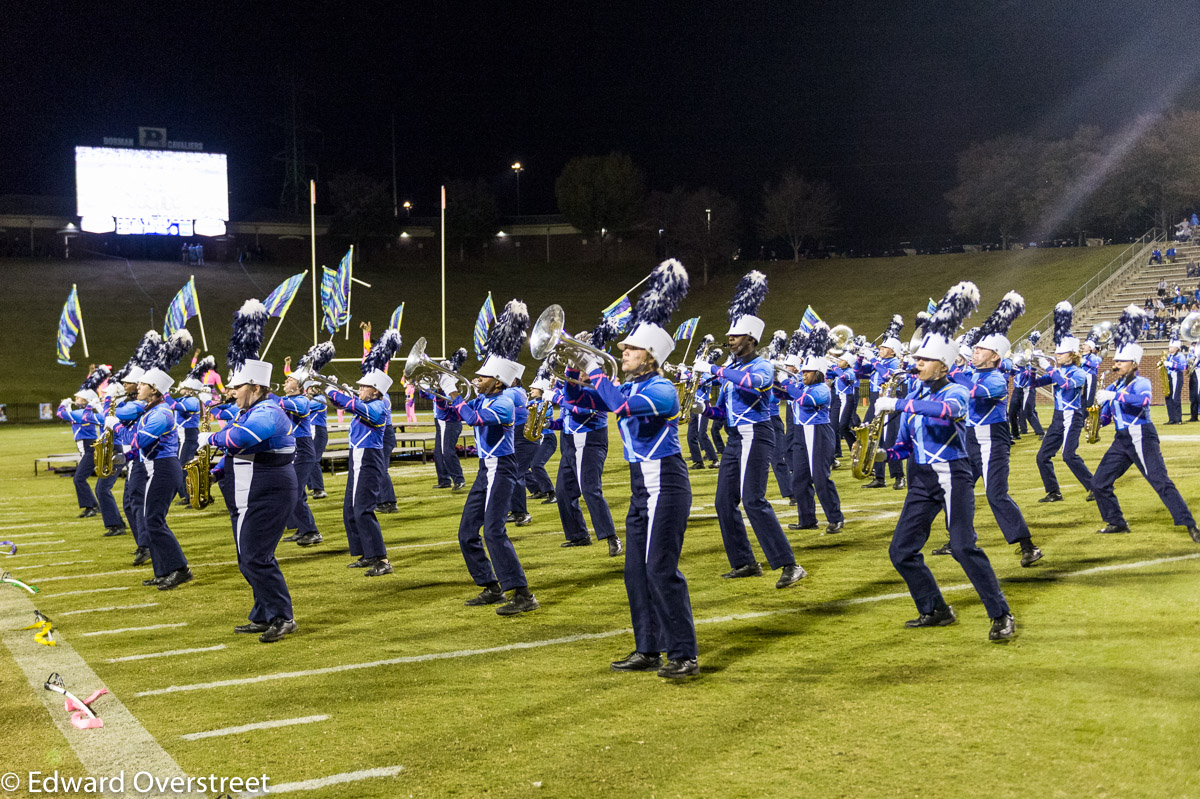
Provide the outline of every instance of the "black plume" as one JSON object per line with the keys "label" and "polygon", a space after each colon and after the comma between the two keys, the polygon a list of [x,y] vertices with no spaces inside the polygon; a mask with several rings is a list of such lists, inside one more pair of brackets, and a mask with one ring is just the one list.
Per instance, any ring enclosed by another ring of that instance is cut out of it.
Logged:
{"label": "black plume", "polygon": [[514,299],[508,302],[489,332],[484,349],[485,353],[509,360],[516,360],[519,355],[530,321],[527,307],[524,302]]}
{"label": "black plume", "polygon": [[323,341],[311,347],[299,361],[297,369],[304,369],[317,374],[325,366],[332,361],[336,354],[336,348],[332,341]]}
{"label": "black plume", "polygon": [[920,311],[916,314],[914,322],[916,330],[924,332],[924,329],[931,317],[929,313],[925,311]]}
{"label": "black plume", "polygon": [[1042,333],[1037,330],[1033,330],[1028,335],[1028,339],[1031,344],[1035,344],[1041,339]]}
{"label": "black plume", "polygon": [[402,340],[399,331],[393,328],[388,328],[373,346],[361,365],[361,374],[364,376],[374,370],[384,371],[391,359],[401,346]]}
{"label": "black plume", "polygon": [[825,357],[834,344],[828,325],[822,321],[813,326],[806,339],[803,353],[806,358],[821,358]]}
{"label": "black plume", "polygon": [[630,321],[630,329],[636,329],[637,325],[643,323],[652,324],[665,328],[669,323],[671,316],[687,295],[689,288],[689,278],[686,270],[680,262],[674,259],[670,259],[663,262],[653,270],[649,278],[647,287],[643,292],[634,307]]}
{"label": "black plume", "polygon": [[789,338],[787,333],[783,330],[775,330],[768,345],[768,360],[780,360],[786,353],[786,349]]}
{"label": "black plume", "polygon": [[788,341],[787,350],[787,355],[798,355],[802,352],[807,336],[801,328],[797,328],[791,335]]}
{"label": "black plume", "polygon": [[973,348],[979,340],[981,336],[981,327],[977,326],[969,329],[962,337],[962,344],[970,348]]}
{"label": "black plume", "polygon": [[1118,322],[1114,327],[1112,340],[1114,348],[1118,350],[1127,345],[1136,343],[1138,337],[1141,332],[1145,314],[1143,310],[1135,305],[1131,304],[1124,309]]}
{"label": "black plume", "polygon": [[621,323],[615,316],[602,318],[598,324],[590,333],[592,345],[599,349],[604,350],[621,335]]}
{"label": "black plume", "polygon": [[186,328],[181,328],[173,333],[164,341],[159,353],[159,360],[158,367],[164,371],[169,371],[183,359],[193,349],[193,337]]}
{"label": "black plume", "polygon": [[97,366],[85,379],[79,388],[82,390],[89,390],[96,391],[105,380],[109,378],[112,373],[110,367],[102,364]]}
{"label": "black plume", "polygon": [[901,315],[894,314],[881,339],[885,341],[889,338],[899,338],[900,334],[904,327],[904,322]]}
{"label": "black plume", "polygon": [[1054,318],[1054,325],[1053,338],[1056,345],[1061,344],[1064,339],[1071,336],[1074,314],[1072,305],[1066,301],[1062,301],[1055,306],[1053,314]]}
{"label": "black plume", "polygon": [[964,319],[971,314],[978,305],[980,298],[978,288],[971,282],[963,281],[950,288],[938,304],[935,312],[926,327],[925,333],[940,335],[948,340],[953,340]]}
{"label": "black plume", "polygon": [[755,270],[746,274],[739,282],[729,306],[728,313],[730,321],[734,322],[744,316],[757,316],[759,307],[765,299],[768,289],[766,276],[760,272]]}
{"label": "black plume", "polygon": [[981,327],[980,338],[995,335],[1006,336],[1016,318],[1024,313],[1025,305],[1022,296],[1014,291],[1010,291],[1004,296],[994,312],[985,320]]}
{"label": "black plume", "polygon": [[268,317],[267,309],[258,299],[248,299],[234,315],[232,332],[227,351],[227,367],[230,374],[238,372],[247,360],[257,359]]}
{"label": "black plume", "polygon": [[195,367],[190,370],[186,379],[191,379],[203,382],[205,377],[209,371],[215,370],[215,360],[213,356],[208,355],[198,361]]}
{"label": "black plume", "polygon": [[448,358],[450,371],[459,372],[468,357],[468,351],[464,348],[459,348]]}
{"label": "black plume", "polygon": [[534,382],[543,381],[553,383],[553,373],[549,356],[539,365]]}

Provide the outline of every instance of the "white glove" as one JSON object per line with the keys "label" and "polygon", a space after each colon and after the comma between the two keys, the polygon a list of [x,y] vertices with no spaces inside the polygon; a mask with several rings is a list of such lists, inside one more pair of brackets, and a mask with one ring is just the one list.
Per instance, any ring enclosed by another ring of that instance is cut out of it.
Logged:
{"label": "white glove", "polygon": [[325,393],[331,397],[339,390],[332,386],[326,386]]}
{"label": "white glove", "polygon": [[713,366],[708,361],[697,359],[694,363],[692,368],[695,373],[702,374],[711,374],[713,371]]}
{"label": "white glove", "polygon": [[895,398],[887,397],[879,397],[876,401],[874,407],[876,414],[889,413],[894,411],[897,406],[897,401]]}
{"label": "white glove", "polygon": [[121,422],[114,416],[109,416],[104,419],[104,427],[109,430],[113,430]]}
{"label": "white glove", "polygon": [[88,404],[92,409],[97,412],[102,412],[103,408],[103,404],[101,400],[98,399]]}
{"label": "white glove", "polygon": [[456,380],[449,375],[440,375],[439,380],[439,386],[443,394],[447,397],[451,396],[454,393],[458,392],[458,384]]}
{"label": "white glove", "polygon": [[1108,402],[1116,398],[1116,392],[1109,390],[1097,390],[1095,396],[1097,403],[1103,403]]}
{"label": "white glove", "polygon": [[1042,371],[1049,371],[1052,367],[1052,363],[1049,359],[1041,356],[1038,360],[1038,364]]}
{"label": "white glove", "polygon": [[580,359],[580,365],[582,373],[590,375],[594,370],[601,368],[602,364],[600,359],[585,353]]}
{"label": "white glove", "polygon": [[201,432],[198,434],[197,443],[198,447],[204,447],[208,446],[213,433],[209,432]]}
{"label": "white glove", "polygon": [[213,400],[213,393],[206,391],[198,394],[198,398],[204,405],[210,404]]}
{"label": "white glove", "polygon": [[73,401],[69,398],[65,398],[60,401],[60,407],[70,407]]}

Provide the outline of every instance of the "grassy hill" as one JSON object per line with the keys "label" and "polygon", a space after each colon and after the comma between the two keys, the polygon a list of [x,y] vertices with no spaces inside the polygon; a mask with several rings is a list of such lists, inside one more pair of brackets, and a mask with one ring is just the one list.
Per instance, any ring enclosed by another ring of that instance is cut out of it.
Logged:
{"label": "grassy hill", "polygon": [[[79,385],[87,362],[123,363],[150,325],[161,331],[163,315],[174,294],[194,273],[209,346],[222,369],[232,314],[247,297],[264,298],[281,280],[306,268],[306,264],[188,266],[171,262],[5,260],[0,264],[12,293],[0,322],[0,359],[6,379],[0,390],[0,403],[8,403],[10,419],[36,418],[31,403],[55,402]],[[967,279],[977,282],[983,295],[983,308],[989,311],[1009,288],[1022,292],[1028,304],[1026,319],[1033,322],[1121,251],[1112,247],[941,255],[900,258],[733,264],[704,287],[695,284],[676,321],[700,314],[700,333],[723,334],[727,302],[739,276],[752,267],[765,271],[772,290],[761,311],[769,328],[795,329],[809,303],[831,324],[845,323],[872,339],[882,331],[892,313],[902,313],[909,323],[903,339],[911,332],[911,320],[931,296],[936,300],[953,281]],[[601,309],[646,275],[653,263],[577,264],[451,264],[447,266],[447,342],[450,348],[469,345],[475,316],[489,289],[498,307],[513,296],[525,300],[534,318],[551,302],[564,306],[570,331],[593,327]],[[438,266],[416,265],[383,268],[364,263],[354,274],[373,288],[356,287],[352,297],[354,328],[349,343],[340,333],[335,340],[344,356],[358,356],[357,320],[384,324],[397,303],[406,302],[402,356],[419,335],[430,338],[432,354],[440,349],[440,283]],[[54,340],[59,312],[72,283],[78,284],[91,357],[84,358],[81,342],[71,352],[80,366],[74,369],[55,364]],[[278,363],[287,354],[297,357],[312,343],[311,294],[306,281],[267,356]],[[345,363],[337,369],[349,377],[356,367]],[[200,343],[199,326],[194,319],[188,326]],[[272,319],[267,326],[268,339],[278,322]]]}

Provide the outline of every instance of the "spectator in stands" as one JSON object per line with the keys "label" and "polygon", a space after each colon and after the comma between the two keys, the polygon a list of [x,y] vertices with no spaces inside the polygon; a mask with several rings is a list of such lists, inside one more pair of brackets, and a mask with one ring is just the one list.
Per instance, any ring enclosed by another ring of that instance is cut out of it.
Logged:
{"label": "spectator in stands", "polygon": [[1184,298],[1180,287],[1177,283],[1174,287],[1174,293],[1173,304],[1177,310],[1183,306],[1184,302]]}
{"label": "spectator in stands", "polygon": [[1144,317],[1142,329],[1142,339],[1149,340],[1153,339],[1149,316]]}
{"label": "spectator in stands", "polygon": [[1159,312],[1163,310],[1165,306],[1163,300],[1161,296],[1154,298],[1154,307],[1156,312]]}
{"label": "spectator in stands", "polygon": [[1154,307],[1154,303],[1152,298],[1146,297],[1144,304],[1144,309],[1149,311],[1153,311]]}
{"label": "spectator in stands", "polygon": [[1176,261],[1177,252],[1175,247],[1171,245],[1166,251],[1165,256],[1168,263],[1175,263]]}
{"label": "spectator in stands", "polygon": [[[1166,277],[1160,280],[1157,286],[1157,296],[1161,298],[1165,296],[1167,292],[1168,287]],[[1153,259],[1152,257],[1151,263],[1153,263]]]}
{"label": "spectator in stands", "polygon": [[1163,264],[1163,257],[1162,252],[1157,246],[1153,249],[1148,264],[1153,265],[1157,264],[1159,265]]}
{"label": "spectator in stands", "polygon": [[1193,261],[1189,261],[1186,267],[1186,276],[1189,277],[1200,276],[1200,266],[1199,268],[1194,260]]}

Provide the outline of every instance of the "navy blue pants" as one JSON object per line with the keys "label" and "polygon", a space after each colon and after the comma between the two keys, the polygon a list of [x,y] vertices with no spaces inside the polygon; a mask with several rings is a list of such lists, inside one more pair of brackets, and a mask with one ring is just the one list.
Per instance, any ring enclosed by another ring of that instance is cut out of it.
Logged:
{"label": "navy blue pants", "polygon": [[144,464],[140,461],[133,461],[128,464],[127,474],[123,492],[122,503],[133,536],[138,547],[149,547],[149,536],[146,530],[144,517],[145,489],[147,474]]}
{"label": "navy blue pants", "polygon": [[715,506],[724,545],[730,565],[736,568],[756,562],[739,507],[743,507],[771,569],[778,569],[796,562],[792,549],[769,502],[765,498],[766,483],[774,448],[773,427],[769,420],[727,428],[728,442],[718,472]]}
{"label": "navy blue pants", "polygon": [[711,426],[709,431],[715,448],[719,456],[724,456],[725,444],[722,434],[723,423],[718,422],[714,422]]}
{"label": "navy blue pants", "polygon": [[1022,417],[1022,411],[1025,400],[1025,389],[1014,386],[1011,390],[1007,406],[1006,414],[1012,438],[1015,439],[1028,432],[1027,422]]}
{"label": "navy blue pants", "polygon": [[[900,413],[892,413],[888,416],[879,445],[880,450],[886,449],[894,445],[899,431]],[[904,476],[903,465],[901,461],[889,460],[886,466],[887,473],[893,480]],[[864,426],[875,418],[875,402],[878,397],[878,392],[871,392],[869,396],[869,406],[863,421]],[[876,462],[873,468],[874,479],[884,480],[885,468],[884,463]]]}
{"label": "navy blue pants", "polygon": [[1191,375],[1188,381],[1190,412],[1190,417],[1191,421],[1200,421],[1200,416],[1197,411],[1200,411],[1200,370],[1194,370]]}
{"label": "navy blue pants", "polygon": [[307,501],[307,494],[304,483],[307,476],[311,474],[316,456],[312,437],[299,437],[294,439],[296,450],[292,466],[296,481],[293,496],[293,504],[287,513],[286,527],[295,529],[301,534],[318,531],[317,525]]}
{"label": "navy blue pants", "polygon": [[987,499],[995,519],[1007,543],[1012,544],[1031,537],[1028,526],[1018,506],[1007,491],[1010,466],[1011,432],[1007,422],[967,427],[967,446],[973,473],[973,484],[981,478],[984,483]]}
{"label": "navy blue pants", "polygon": [[566,539],[577,540],[589,537],[589,532],[579,505],[580,496],[586,500],[590,516],[598,539],[605,539],[616,534],[610,511],[602,490],[602,479],[608,448],[608,429],[602,428],[584,433],[562,433],[562,449],[556,485],[556,499]]}
{"label": "navy blue pants", "polygon": [[1025,425],[1031,426],[1037,436],[1044,436],[1044,431],[1037,409],[1037,391],[1035,387],[1030,387],[1025,390],[1025,398],[1022,410],[1022,433],[1027,432]]}
{"label": "navy blue pants", "polygon": [[516,473],[513,483],[510,510],[518,514],[523,515],[527,513],[527,474],[540,447],[540,442],[531,442],[526,439],[519,428],[516,434],[514,443],[516,463]]}
{"label": "navy blue pants", "polygon": [[704,460],[715,461],[719,455],[708,435],[710,419],[702,415],[692,414],[689,419],[687,434],[686,438],[689,449],[689,455],[692,462],[698,464]]}
{"label": "navy blue pants", "polygon": [[497,581],[504,591],[527,586],[526,576],[506,531],[506,518],[510,510],[513,484],[516,478],[516,455],[506,455],[501,457],[480,458],[478,472],[466,499],[461,518],[458,537],[465,563],[474,582],[481,587]]}
{"label": "navy blue pants", "polygon": [[530,465],[530,469],[526,478],[527,486],[532,486],[534,491],[544,494],[554,490],[554,484],[550,479],[545,466],[557,450],[558,445],[556,433],[544,434],[533,459]]}
{"label": "navy blue pants", "polygon": [[303,487],[299,485],[295,465],[278,456],[265,456],[271,458],[270,466],[253,460],[229,458],[227,462],[232,467],[227,476],[235,506],[232,521],[239,568],[252,590],[254,602],[248,618],[252,622],[267,623],[280,618],[289,620],[293,618],[292,602],[287,585],[274,553],[284,530],[284,523],[294,507],[297,493],[303,494]]}
{"label": "navy blue pants", "polygon": [[181,467],[180,487],[178,496],[187,500],[186,481],[183,476],[183,468],[195,455],[198,449],[198,427],[183,428],[180,444],[179,460]]}
{"label": "navy blue pants", "polygon": [[781,496],[786,499],[792,497],[792,489],[791,466],[789,456],[790,443],[783,420],[777,413],[770,420],[773,431],[775,446],[774,444],[771,465]]}
{"label": "navy blue pants", "polygon": [[95,467],[94,450],[93,451],[94,439],[82,439],[75,442],[81,457],[73,476],[73,482],[77,497],[78,508],[92,508],[97,507],[97,500],[87,480],[94,474]]}
{"label": "navy blue pants", "polygon": [[1164,397],[1169,423],[1182,423],[1182,394],[1184,373],[1173,371],[1168,372],[1171,390],[1168,395]]}
{"label": "navy blue pants", "polygon": [[1049,427],[1046,431],[1036,457],[1037,465],[1047,494],[1060,491],[1052,460],[1061,448],[1063,461],[1085,490],[1092,490],[1092,474],[1077,451],[1080,435],[1085,423],[1086,415],[1085,411],[1063,411],[1055,410]]}
{"label": "navy blue pants", "polygon": [[146,477],[144,508],[144,521],[155,574],[160,577],[187,566],[187,560],[175,536],[167,524],[166,519],[172,501],[176,498],[181,471],[178,458],[171,457],[144,461]]}
{"label": "navy blue pants", "polygon": [[104,527],[124,527],[125,523],[121,516],[120,511],[112,493],[112,489],[120,475],[125,459],[119,449],[114,449],[112,474],[106,478],[98,478],[95,489],[95,494],[97,498]]}
{"label": "navy blue pants", "polygon": [[[834,436],[834,455],[835,459],[841,459],[843,455],[842,448],[842,438],[840,434],[840,423],[842,400],[842,396],[834,392],[831,395],[831,403],[828,424]],[[794,432],[792,428],[795,423],[791,421],[789,416],[789,435],[793,435],[793,450],[794,448]]]}
{"label": "navy blue pants", "polygon": [[307,488],[315,492],[321,492],[325,491],[321,461],[327,445],[329,436],[327,427],[314,425],[312,431],[314,446],[314,461],[311,472],[306,479]]}
{"label": "navy blue pants", "polygon": [[838,409],[838,416],[833,418],[838,418],[838,426],[837,431],[840,442],[845,442],[846,446],[852,449],[857,439],[853,430],[861,424],[857,412],[857,404],[852,393],[848,395],[834,395],[841,398]]}
{"label": "navy blue pants", "polygon": [[624,573],[637,652],[658,653],[666,651],[669,659],[692,659],[697,657],[698,649],[687,583],[678,566],[691,505],[691,489],[686,467],[680,455],[671,455],[666,458],[630,464],[632,496],[626,519],[626,551]]}
{"label": "navy blue pants", "polygon": [[353,556],[368,558],[386,558],[387,554],[380,526],[374,509],[381,502],[380,497],[381,486],[387,479],[384,457],[384,450],[376,448],[367,449],[351,448],[350,453],[349,468],[343,506],[343,519],[350,551]]}
{"label": "navy blue pants", "polygon": [[1116,431],[1112,443],[1100,462],[1092,480],[1097,506],[1103,520],[1111,524],[1124,524],[1125,520],[1113,489],[1115,483],[1131,466],[1136,466],[1150,484],[1169,511],[1175,525],[1188,527],[1195,526],[1195,520],[1182,497],[1168,475],[1161,452],[1158,434],[1152,423]]}
{"label": "navy blue pants", "polygon": [[436,419],[435,423],[436,431],[434,445],[434,461],[438,485],[448,487],[464,484],[465,480],[457,451],[457,443],[462,431],[462,420],[450,420]]}
{"label": "navy blue pants", "polygon": [[952,555],[962,568],[980,597],[990,618],[996,618],[1010,611],[987,556],[978,545],[973,523],[974,509],[973,472],[966,458],[938,464],[920,464],[910,460],[907,496],[889,548],[890,561],[905,581],[919,613],[929,614],[944,601],[934,576],[924,561],[922,550],[930,535],[932,523],[939,513],[945,512]]}
{"label": "navy blue pants", "polygon": [[794,424],[795,438],[792,459],[793,493],[797,500],[797,507],[800,525],[806,527],[818,525],[814,493],[819,500],[828,523],[837,523],[845,520],[840,507],[840,499],[835,485],[830,478],[836,439],[832,427],[827,424],[806,425]]}
{"label": "navy blue pants", "polygon": [[378,504],[396,503],[396,497],[389,471],[393,452],[396,447],[395,429],[389,414],[388,422],[384,426],[382,455],[383,453],[383,465],[382,478],[379,484],[378,493]]}

